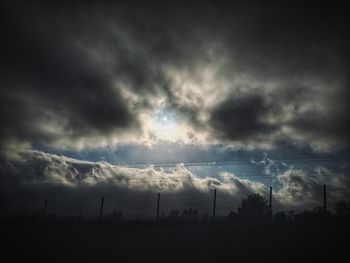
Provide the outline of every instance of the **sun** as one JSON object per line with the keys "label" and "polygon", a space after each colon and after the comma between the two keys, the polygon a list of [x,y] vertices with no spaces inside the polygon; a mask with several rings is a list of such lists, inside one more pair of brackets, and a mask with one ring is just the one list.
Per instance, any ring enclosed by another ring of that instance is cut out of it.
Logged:
{"label": "sun", "polygon": [[173,141],[177,140],[180,134],[179,135],[180,128],[176,121],[175,115],[168,112],[164,112],[163,111],[156,113],[152,118],[151,124],[152,126],[152,130],[158,139],[164,140]]}

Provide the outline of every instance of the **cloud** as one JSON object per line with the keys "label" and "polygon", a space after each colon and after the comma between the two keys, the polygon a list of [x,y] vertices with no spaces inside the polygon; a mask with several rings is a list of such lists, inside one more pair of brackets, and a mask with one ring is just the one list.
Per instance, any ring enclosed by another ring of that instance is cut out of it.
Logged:
{"label": "cloud", "polygon": [[[12,138],[35,144],[55,144],[59,146],[67,147],[72,141],[79,145],[79,140],[95,138],[103,134],[107,139],[111,133],[130,128],[137,130],[138,120],[130,111],[119,92],[113,89],[113,81],[107,72],[100,68],[77,46],[77,41],[72,31],[66,28],[68,22],[57,13],[57,20],[50,15],[51,10],[40,19],[31,17],[39,13],[43,15],[43,10],[35,6],[30,6],[28,14],[24,14],[23,19],[18,23],[14,22],[15,17],[23,12],[20,6],[16,6],[16,9],[9,9],[7,14],[4,33],[7,40],[3,45],[4,58],[3,62],[5,71],[1,93],[1,123],[7,128],[1,131],[2,142]],[[57,27],[58,34],[52,34],[53,27]]]}
{"label": "cloud", "polygon": [[315,151],[335,151],[348,147],[348,67],[348,48],[347,16],[341,4],[332,6],[299,4],[262,4],[258,2],[221,4],[208,1],[200,5],[175,2],[164,4],[109,3],[80,6],[69,4],[49,6],[39,2],[24,4],[6,2],[2,23],[3,41],[1,45],[3,74],[1,78],[0,121],[2,128],[0,138],[1,148],[32,147],[46,146],[67,149],[95,148],[121,144],[150,144],[159,141],[150,120],[156,111],[165,110],[175,112],[181,127],[180,142],[201,144],[222,143],[247,147],[272,147],[283,141],[291,141],[311,146]]}
{"label": "cloud", "polygon": [[[172,208],[198,208],[202,214],[211,213],[212,205],[212,193],[215,188],[218,192],[218,213],[225,214],[236,209],[241,199],[249,193],[256,192],[268,197],[268,187],[261,183],[241,178],[231,173],[223,172],[217,177],[199,177],[188,170],[182,163],[168,169],[156,168],[152,166],[141,168],[134,168],[112,165],[106,162],[95,162],[81,161],[63,156],[59,156],[36,151],[23,151],[17,159],[1,161],[1,182],[2,208],[4,212],[12,213],[22,211],[25,206],[29,212],[36,212],[41,206],[44,199],[49,199],[51,212],[61,214],[74,214],[83,208],[84,213],[92,215],[96,214],[99,200],[103,195],[106,199],[106,212],[115,209],[121,210],[130,217],[139,214],[145,216],[153,216],[156,193],[160,192],[162,196],[161,209],[165,214]],[[278,174],[274,186],[274,210],[292,209],[296,210],[309,209],[322,203],[322,187],[325,182],[328,186],[330,207],[338,200],[350,197],[348,189],[350,181],[344,174],[337,174],[324,168],[320,167],[314,170],[304,170],[292,168]]]}
{"label": "cloud", "polygon": [[[232,209],[242,196],[250,192],[256,192],[267,193],[264,184],[243,180],[232,174],[226,173],[221,174],[219,178],[200,178],[191,173],[184,165],[180,164],[168,170],[156,169],[152,166],[144,168],[133,168],[117,166],[104,162],[90,162],[34,151],[26,151],[21,153],[20,158],[10,161],[3,161],[1,174],[2,182],[2,194],[5,200],[10,200],[12,209],[18,208],[18,204],[22,204],[26,202],[37,202],[42,198],[54,199],[62,207],[66,206],[69,212],[69,197],[80,206],[82,202],[86,202],[86,208],[89,213],[94,209],[91,204],[95,202],[104,194],[111,203],[116,202],[121,209],[135,215],[135,203],[146,197],[146,206],[150,205],[147,200],[151,200],[155,193],[161,192],[164,199],[163,210],[167,211],[171,208],[180,206],[187,207],[193,205],[203,210],[210,213],[212,190],[217,189],[220,194],[221,200],[225,200],[221,207],[222,211]],[[146,208],[143,212],[147,214],[151,208]]]}
{"label": "cloud", "polygon": [[241,141],[247,139],[256,140],[258,136],[271,135],[275,129],[273,124],[268,123],[265,116],[269,109],[265,102],[263,97],[255,94],[248,94],[250,95],[234,96],[220,104],[212,111],[210,122],[216,133],[220,136],[234,141],[237,140]]}
{"label": "cloud", "polygon": [[281,185],[279,189],[276,193],[276,197],[279,201],[280,205],[289,207],[290,209],[295,208],[301,209],[307,207],[323,206],[323,185],[326,184],[327,188],[328,206],[333,207],[336,202],[342,199],[349,199],[350,195],[348,188],[350,182],[349,177],[342,173],[336,173],[323,167],[317,167],[312,169],[299,169],[291,168],[282,173],[277,176],[277,185]]}

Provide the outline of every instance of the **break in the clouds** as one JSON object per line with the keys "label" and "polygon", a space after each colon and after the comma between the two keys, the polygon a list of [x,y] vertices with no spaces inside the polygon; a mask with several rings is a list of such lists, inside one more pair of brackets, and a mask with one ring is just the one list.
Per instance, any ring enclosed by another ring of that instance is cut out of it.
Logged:
{"label": "break in the clouds", "polygon": [[229,4],[197,1],[190,3],[180,1],[163,3],[151,2],[92,3],[86,4],[68,3],[51,5],[40,2],[8,2],[4,4],[1,17],[2,38],[1,49],[1,126],[0,137],[2,149],[40,147],[52,147],[58,149],[82,149],[124,144],[153,145],[160,141],[199,145],[220,144],[251,148],[272,148],[281,142],[296,143],[320,151],[337,151],[349,147],[349,105],[348,52],[349,40],[347,15],[341,2],[331,6],[320,3],[273,3],[237,2]]}

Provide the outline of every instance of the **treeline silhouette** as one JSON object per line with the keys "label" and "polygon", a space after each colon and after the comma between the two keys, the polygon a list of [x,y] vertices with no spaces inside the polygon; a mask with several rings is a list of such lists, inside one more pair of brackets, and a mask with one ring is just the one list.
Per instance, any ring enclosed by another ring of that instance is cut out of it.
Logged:
{"label": "treeline silhouette", "polygon": [[[227,262],[233,260],[239,262],[325,262],[331,262],[335,261],[334,254],[344,258],[348,257],[348,243],[342,240],[347,240],[350,235],[349,221],[350,217],[350,202],[342,200],[336,203],[335,209],[331,211],[324,207],[318,207],[298,213],[291,211],[287,212],[279,211],[273,212],[267,199],[259,194],[252,193],[245,196],[238,205],[236,209],[223,216],[203,214],[196,208],[174,208],[155,217],[147,219],[131,220],[124,215],[123,211],[116,209],[104,212],[100,218],[98,213],[93,217],[86,217],[81,212],[77,215],[64,217],[47,211],[35,214],[15,217],[8,221],[0,224],[5,242],[5,262],[24,262],[30,259],[36,262],[111,262],[117,259],[122,262],[160,261],[175,262]],[[50,204],[49,200],[44,203],[46,209]]]}
{"label": "treeline silhouette", "polygon": [[[325,207],[316,207],[311,210],[306,210],[297,213],[292,210],[287,212],[283,211],[278,211],[274,214],[268,200],[263,196],[257,193],[251,193],[242,199],[236,211],[231,211],[226,215],[220,216],[210,215],[206,213],[201,214],[198,208],[189,208],[183,209],[177,208],[173,208],[167,213],[162,213],[155,218],[151,219],[135,220],[131,220],[125,217],[122,210],[115,209],[104,214],[100,213],[99,223],[114,223],[132,221],[154,221],[160,224],[173,223],[213,222],[234,222],[238,223],[255,222],[272,222],[277,223],[300,222],[317,221],[346,220],[350,219],[350,202],[343,200],[336,202],[334,211],[330,211]],[[37,213],[27,214],[18,214],[10,218],[11,220],[28,221],[36,221],[55,222],[59,221],[72,222],[92,222],[97,221],[96,216],[84,216],[81,212],[77,215],[61,216],[55,213],[46,211],[47,207],[47,200],[45,200],[43,211]]]}
{"label": "treeline silhouette", "polygon": [[227,217],[228,220],[235,221],[250,221],[255,222],[262,221],[260,222],[272,221],[278,223],[289,222],[326,221],[337,219],[344,219],[346,220],[350,218],[350,202],[343,200],[337,202],[335,206],[335,212],[333,213],[325,207],[316,207],[311,210],[305,210],[301,212],[296,213],[292,210],[287,213],[283,211],[279,211],[273,214],[267,200],[259,194],[253,194],[249,194],[246,198],[242,199],[237,212],[231,211]]}

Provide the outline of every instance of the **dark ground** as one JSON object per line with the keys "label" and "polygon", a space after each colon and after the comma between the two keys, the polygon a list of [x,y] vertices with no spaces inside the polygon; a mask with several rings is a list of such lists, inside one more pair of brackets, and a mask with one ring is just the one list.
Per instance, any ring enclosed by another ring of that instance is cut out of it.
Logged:
{"label": "dark ground", "polygon": [[341,256],[349,257],[350,253],[349,240],[350,228],[347,221],[340,222],[304,223],[257,223],[251,224],[227,222],[206,222],[158,225],[151,222],[124,222],[116,224],[79,223],[55,222],[1,222],[2,255],[2,262],[130,262],[248,262],[309,262],[324,261],[335,262],[344,261]]}

